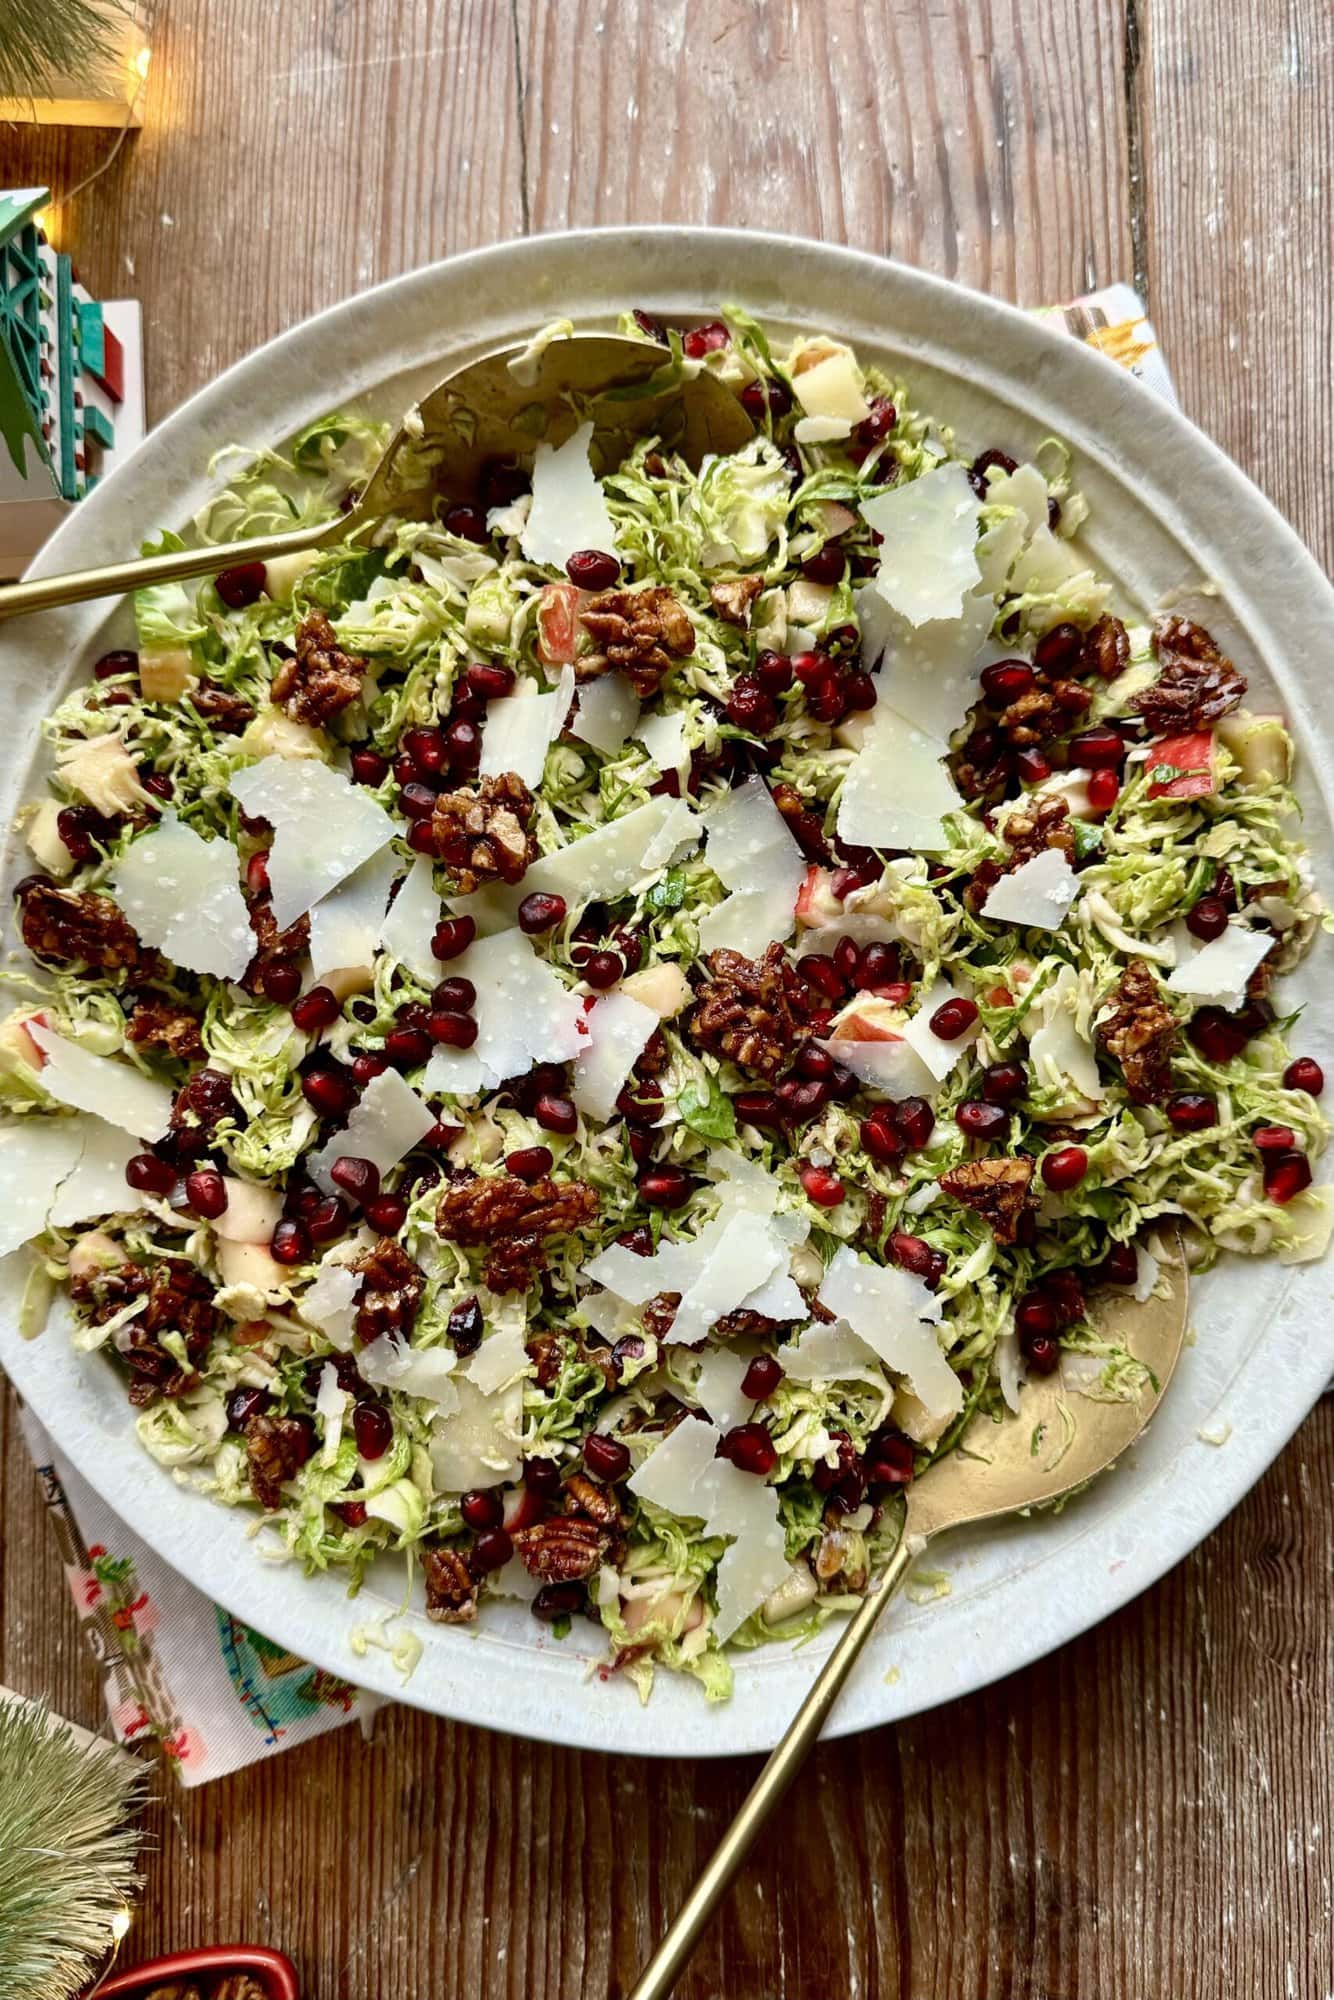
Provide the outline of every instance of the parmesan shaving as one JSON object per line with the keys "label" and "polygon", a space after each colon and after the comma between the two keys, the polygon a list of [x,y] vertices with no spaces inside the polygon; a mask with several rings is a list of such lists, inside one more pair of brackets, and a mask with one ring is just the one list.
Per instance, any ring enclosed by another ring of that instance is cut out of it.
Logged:
{"label": "parmesan shaving", "polygon": [[169,810],[156,828],[133,841],[115,865],[111,881],[113,895],[143,941],[165,952],[179,967],[227,980],[239,980],[254,953],[255,939],[239,884],[239,855],[230,841],[220,837],[207,842]]}
{"label": "parmesan shaving", "polygon": [[267,820],[275,830],[268,863],[274,921],[280,931],[288,928],[394,838],[396,824],[363,788],[321,762],[271,756],[231,774],[230,790],[248,816]]}
{"label": "parmesan shaving", "polygon": [[126,1062],[94,1054],[32,1019],[27,1023],[27,1031],[46,1057],[40,1073],[41,1087],[57,1101],[89,1113],[145,1142],[154,1143],[167,1135],[173,1095],[168,1087],[147,1078]]}
{"label": "parmesan shaving", "polygon": [[874,584],[889,606],[914,627],[933,620],[961,618],[964,598],[981,580],[975,552],[980,505],[963,466],[951,463],[862,501],[861,511],[867,523],[885,539]]}
{"label": "parmesan shaving", "polygon": [[544,443],[537,444],[532,479],[532,505],[519,542],[528,562],[563,571],[571,555],[584,550],[615,551],[615,533],[601,484],[592,471],[589,455],[594,426],[590,420],[581,425],[557,450]]}

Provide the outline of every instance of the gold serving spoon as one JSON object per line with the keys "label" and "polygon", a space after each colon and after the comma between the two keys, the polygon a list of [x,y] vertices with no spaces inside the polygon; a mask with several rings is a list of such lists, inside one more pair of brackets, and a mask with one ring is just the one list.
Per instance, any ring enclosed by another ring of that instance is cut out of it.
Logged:
{"label": "gold serving spoon", "polygon": [[1137,1399],[1107,1401],[1068,1396],[1059,1374],[1028,1379],[1018,1415],[998,1422],[980,1415],[968,1426],[957,1447],[907,1490],[905,1515],[897,1547],[843,1634],[627,2000],[665,2000],[689,1959],[711,1915],[817,1739],[847,1678],[887,1605],[929,1541],[954,1528],[1047,1505],[1073,1493],[1111,1465],[1137,1440],[1163,1398],[1179,1358],[1187,1322],[1188,1281],[1180,1240],[1161,1269],[1170,1291],[1140,1304],[1127,1294],[1098,1303],[1097,1330],[1127,1346],[1150,1376]]}
{"label": "gold serving spoon", "polygon": [[404,415],[354,505],[332,520],[268,536],[134,560],[0,588],[0,620],[343,542],[373,532],[389,515],[422,518],[441,495],[460,502],[473,498],[484,462],[528,457],[540,441],[562,444],[587,417],[594,421],[593,462],[600,474],[614,470],[637,440],[654,434],[696,468],[707,453],[725,454],[738,449],[753,435],[753,426],[733,391],[707,370],[685,380],[661,380],[668,358],[659,345],[632,337],[594,333],[558,337],[535,353],[514,347],[484,357],[449,375]]}

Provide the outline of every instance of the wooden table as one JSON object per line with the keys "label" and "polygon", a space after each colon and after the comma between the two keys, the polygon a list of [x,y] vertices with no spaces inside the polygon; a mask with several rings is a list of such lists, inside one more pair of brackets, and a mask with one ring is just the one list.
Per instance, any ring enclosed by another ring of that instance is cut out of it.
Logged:
{"label": "wooden table", "polygon": [[[885,252],[1025,303],[1059,299],[1122,275],[1146,294],[1188,411],[1255,477],[1328,565],[1334,548],[1329,199],[1334,146],[1334,19],[1320,0],[473,0],[161,0],[142,131],[58,221],[96,289],[144,299],[153,417],[254,345],[327,303],[433,257],[530,230],[626,220],[687,220],[795,231]],[[1331,1404],[1326,1402],[1228,1524],[1156,1590],[1059,1655],[971,1700],[821,1752],[680,1990],[692,2000],[982,2000],[1328,1995],[1334,1988]],[[645,1764],[512,1742],[400,1709],[382,1717],[369,1747],[351,1730],[159,1807],[138,1942],[145,1951],[242,1935],[276,1942],[300,1961],[312,2000],[599,2000],[622,1989],[742,1796],[755,1767]],[[93,1723],[97,1699],[11,1412],[5,1429],[0,1678]],[[68,190],[105,155],[105,137],[3,133],[4,180]]]}

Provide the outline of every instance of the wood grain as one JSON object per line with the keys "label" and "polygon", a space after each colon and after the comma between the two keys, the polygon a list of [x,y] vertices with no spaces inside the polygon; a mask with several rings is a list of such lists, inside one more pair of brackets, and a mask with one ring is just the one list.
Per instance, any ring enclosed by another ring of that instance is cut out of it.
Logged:
{"label": "wood grain", "polygon": [[[519,231],[631,219],[699,220],[805,232],[902,257],[1026,302],[1140,270],[1187,405],[1329,555],[1334,434],[1326,257],[1334,122],[1333,26],[1317,0],[1131,0],[533,0],[172,0],[158,34],[143,132],[58,221],[98,289],[135,288],[146,302],[155,417],[255,343],[309,311],[422,260]],[[1070,2000],[1326,1996],[1334,1991],[1334,1764],[1331,1754],[1334,1406],[1326,1403],[1230,1521],[1155,1591],[1052,1659],[940,1714],[822,1749],[681,1989],[687,2000]],[[154,1809],[155,1852],[136,1938],[143,1951],[244,1935],[273,1941],[298,1958],[310,2000],[601,2000],[622,1990],[743,1794],[754,1766],[647,1765],[514,1742],[398,1710],[381,1715],[369,1745],[350,1730]],[[96,1723],[96,1692],[10,1409],[0,1416],[0,1678]],[[0,133],[4,181],[70,187],[105,154],[103,136]]]}

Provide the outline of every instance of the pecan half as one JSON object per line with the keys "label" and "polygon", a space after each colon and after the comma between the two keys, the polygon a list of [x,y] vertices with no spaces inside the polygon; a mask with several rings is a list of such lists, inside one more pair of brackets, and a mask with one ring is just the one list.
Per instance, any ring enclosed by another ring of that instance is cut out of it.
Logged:
{"label": "pecan half", "polygon": [[686,1023],[686,1034],[697,1049],[719,1055],[766,1079],[773,1079],[789,1060],[797,1038],[796,1005],[798,983],[780,944],[770,944],[762,960],[752,960],[728,948],[712,951],[707,962],[711,977]]}
{"label": "pecan half", "polygon": [[1003,863],[994,858],[985,859],[974,873],[964,893],[965,904],[975,914],[980,912],[992,887],[1004,876],[1048,848],[1057,849],[1072,865],[1076,859],[1076,844],[1067,801],[1055,795],[1041,796],[1033,792],[1010,815],[1003,828],[1003,838],[1011,848],[1010,858]]}
{"label": "pecan half", "polygon": [[29,952],[50,962],[108,972],[155,964],[157,954],[146,951],[132,926],[114,901],[98,893],[61,890],[43,877],[28,877],[18,888],[20,933]]}
{"label": "pecan half", "polygon": [[681,1299],[681,1293],[674,1291],[664,1291],[652,1296],[642,1308],[641,1319],[644,1331],[662,1342],[673,1324]]}
{"label": "pecan half", "polygon": [[1080,663],[1082,672],[1095,672],[1108,681],[1118,677],[1128,664],[1130,655],[1129,635],[1125,625],[1119,618],[1105,613],[1085,632]]}
{"label": "pecan half", "polygon": [[140,1265],[128,1260],[108,1269],[96,1266],[80,1272],[71,1272],[68,1283],[71,1300],[82,1317],[92,1325],[103,1325],[125,1306],[148,1290],[150,1281],[147,1273]]}
{"label": "pecan half", "polygon": [[574,1516],[552,1517],[515,1532],[513,1538],[516,1550],[529,1573],[549,1582],[579,1581],[587,1578],[603,1561],[611,1546],[611,1536],[594,1521]]}
{"label": "pecan half", "polygon": [[488,1254],[483,1273],[487,1284],[497,1291],[526,1288],[543,1265],[545,1238],[574,1231],[590,1223],[599,1211],[596,1191],[581,1181],[557,1182],[547,1176],[529,1184],[507,1173],[493,1176],[470,1176],[448,1187],[437,1209],[437,1226],[441,1235],[465,1247],[486,1247]]}
{"label": "pecan half", "polygon": [[564,1503],[567,1514],[588,1519],[600,1527],[617,1530],[624,1526],[624,1519],[614,1491],[599,1485],[583,1474],[575,1474],[566,1481],[564,1488]]}
{"label": "pecan half", "polygon": [[749,625],[752,605],[764,588],[764,578],[757,576],[745,576],[718,580],[710,586],[710,599],[713,610],[720,619],[730,624],[743,627]]}
{"label": "pecan half", "polygon": [[313,1427],[307,1419],[258,1413],[250,1417],[244,1431],[250,1484],[253,1494],[266,1510],[273,1511],[282,1505],[281,1486],[296,1474],[312,1454],[315,1442]]}
{"label": "pecan half", "polygon": [[799,792],[792,786],[781,782],[773,785],[771,793],[774,803],[807,860],[820,865],[828,865],[834,860],[825,837],[823,818],[819,813],[806,806]]}
{"label": "pecan half", "polygon": [[359,1338],[367,1345],[383,1334],[408,1335],[416,1318],[425,1289],[425,1276],[415,1262],[393,1238],[383,1237],[355,1259],[351,1268],[364,1278],[358,1298],[355,1325]]}
{"label": "pecan half", "polygon": [[982,1215],[992,1228],[997,1244],[1008,1245],[1016,1240],[1020,1218],[1027,1204],[1034,1168],[1033,1160],[1026,1157],[990,1158],[962,1163],[939,1177],[939,1186],[954,1198]]}
{"label": "pecan half", "polygon": [[[154,1267],[149,1283],[145,1310],[129,1322],[122,1357],[132,1376],[129,1399],[136,1407],[146,1407],[161,1397],[171,1399],[180,1396],[192,1383],[222,1318],[213,1304],[213,1289],[207,1278],[192,1265],[181,1259],[166,1259]],[[162,1344],[161,1335],[178,1333],[184,1342],[188,1365],[183,1369],[176,1357]],[[143,1290],[136,1280],[133,1291]]]}
{"label": "pecan half", "polygon": [[543,1332],[534,1336],[525,1343],[525,1350],[535,1366],[535,1380],[538,1388],[548,1388],[558,1379],[563,1366],[566,1349],[566,1339],[557,1333]]}
{"label": "pecan half", "polygon": [[152,998],[137,1002],[126,1027],[127,1039],[137,1046],[180,1060],[196,1060],[205,1054],[198,1018],[187,1009],[161,999]]}
{"label": "pecan half", "polygon": [[250,902],[249,922],[256,939],[256,950],[243,975],[242,983],[246,990],[257,996],[263,994],[265,973],[276,964],[295,962],[309,949],[309,916],[304,914],[285,930],[279,932],[268,896],[261,896]]}
{"label": "pecan half", "polygon": [[512,772],[481,779],[476,790],[463,789],[438,795],[430,824],[433,853],[451,870],[460,893],[469,894],[490,880],[517,884],[538,854],[537,842],[529,830],[535,802],[529,787]]}
{"label": "pecan half", "polygon": [[615,588],[590,597],[581,614],[581,622],[593,646],[574,661],[576,680],[586,682],[613,670],[622,671],[641,700],[652,696],[677,660],[693,654],[696,636],[686,611],[670,590],[660,585],[634,591]]}
{"label": "pecan half", "polygon": [[792,1324],[774,1319],[762,1313],[747,1308],[737,1308],[716,1321],[711,1330],[713,1339],[758,1338],[771,1338],[783,1324]]}
{"label": "pecan half", "polygon": [[434,1622],[451,1623],[468,1623],[475,1619],[477,1611],[478,1582],[472,1575],[462,1554],[453,1548],[423,1549],[421,1557],[425,1585],[427,1617]]}
{"label": "pecan half", "polygon": [[234,735],[242,733],[255,716],[255,709],[252,703],[224,688],[206,682],[190,692],[188,698],[201,717],[220,733]]}
{"label": "pecan half", "polygon": [[1112,998],[1113,1012],[1098,1026],[1098,1036],[1106,1050],[1121,1066],[1130,1096],[1138,1104],[1159,1102],[1169,1090],[1171,1053],[1178,1026],[1176,1017],[1164,998],[1160,986],[1144,960],[1130,959]]}
{"label": "pecan half", "polygon": [[272,684],[272,698],[296,722],[322,727],[358,697],[368,664],[364,658],[347,654],[339,645],[332,624],[322,611],[311,611],[295,632],[295,655],[283,660]]}
{"label": "pecan half", "polygon": [[1184,618],[1174,617],[1161,622],[1153,634],[1153,647],[1160,666],[1159,679],[1140,694],[1135,709],[1151,731],[1182,733],[1206,729],[1237,707],[1246,693],[1247,682],[1205,629]]}

